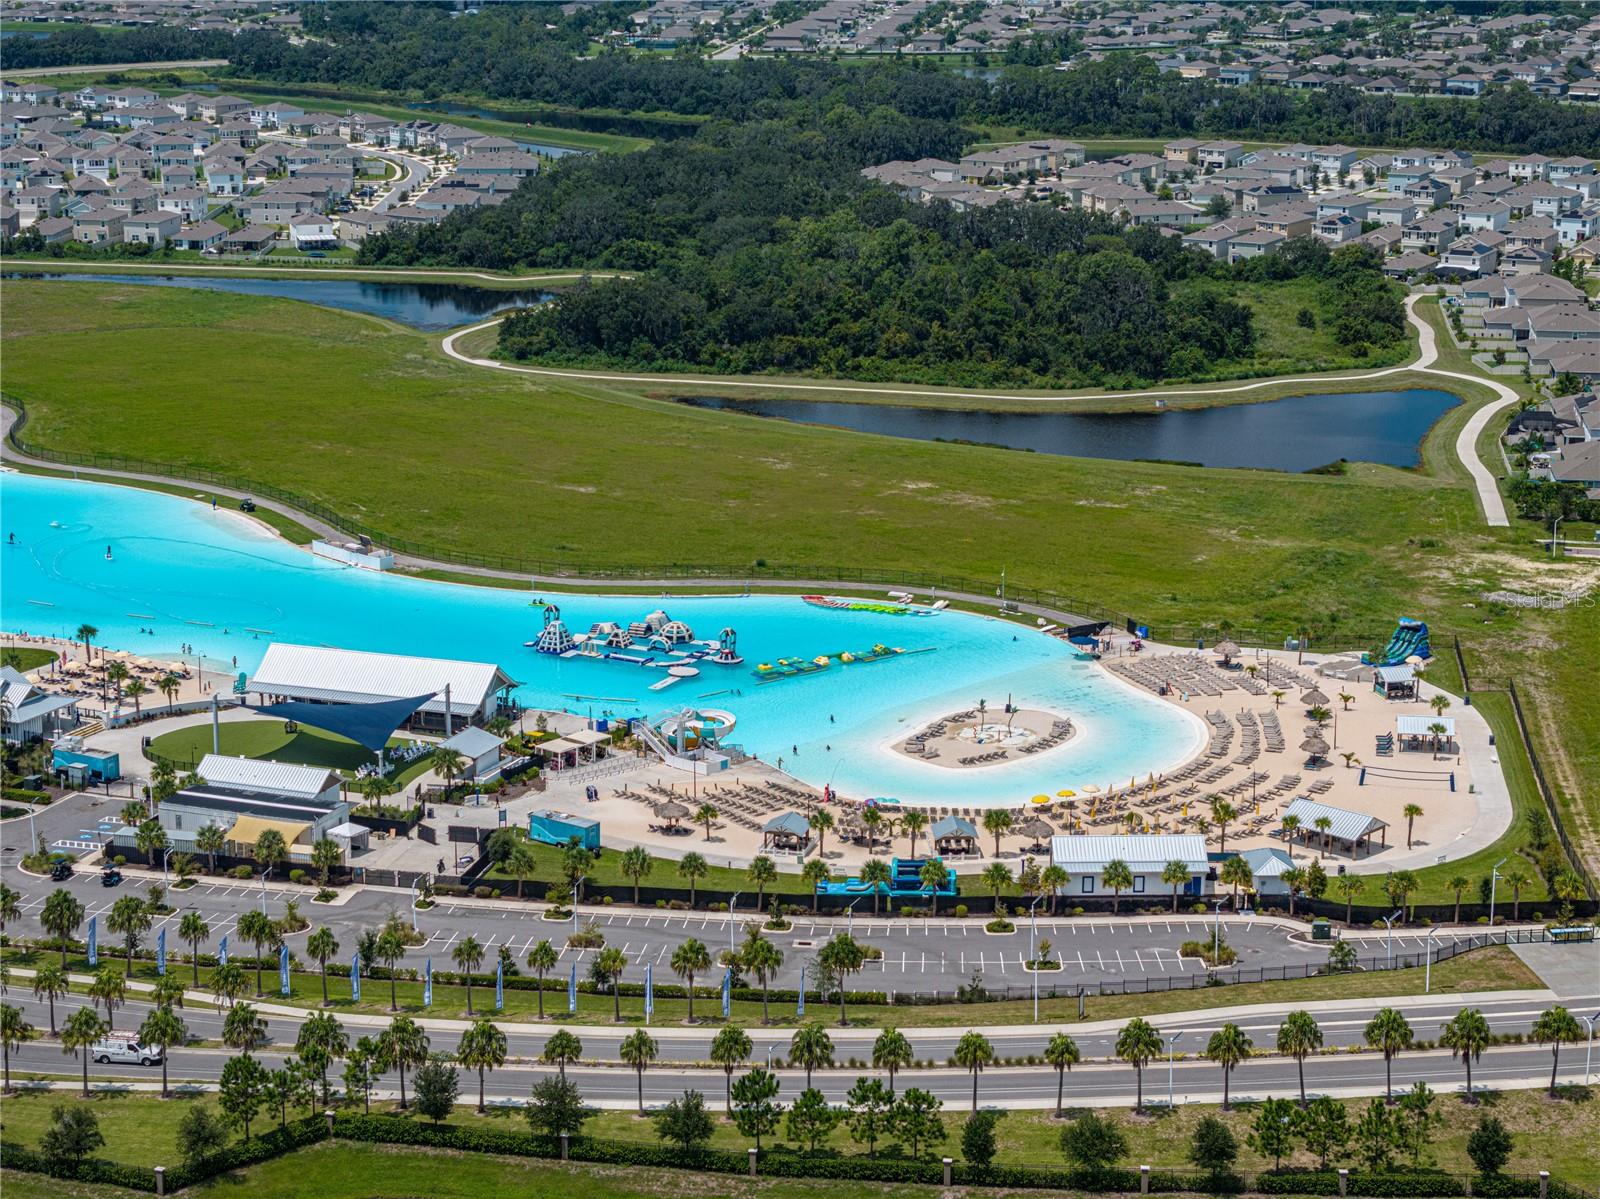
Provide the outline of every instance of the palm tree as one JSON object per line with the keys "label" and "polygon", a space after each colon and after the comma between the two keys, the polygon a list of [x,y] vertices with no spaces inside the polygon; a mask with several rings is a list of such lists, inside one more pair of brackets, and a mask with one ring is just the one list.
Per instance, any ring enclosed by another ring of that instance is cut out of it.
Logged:
{"label": "palm tree", "polygon": [[1048,911],[1050,915],[1054,916],[1059,893],[1070,881],[1070,876],[1064,867],[1053,864],[1044,868],[1040,875],[1040,888],[1049,894],[1050,898]]}
{"label": "palm tree", "polygon": [[97,636],[99,631],[97,627],[88,623],[79,624],[74,638],[83,643],[86,664],[90,662],[91,652],[91,641]]}
{"label": "palm tree", "polygon": [[825,839],[826,833],[834,827],[835,822],[831,813],[825,809],[819,809],[810,815],[807,822],[810,828],[816,832],[818,839],[817,851],[819,859],[824,855]]}
{"label": "palm tree", "polygon": [[1454,893],[1454,906],[1453,923],[1460,923],[1460,909],[1463,892],[1470,886],[1470,879],[1463,875],[1458,874],[1451,877],[1445,885]]}
{"label": "palm tree", "polygon": [[137,800],[130,800],[123,805],[118,815],[120,820],[125,826],[137,829],[144,821],[148,814],[145,804]]}
{"label": "palm tree", "polygon": [[1238,812],[1235,806],[1226,800],[1214,797],[1210,805],[1211,814],[1219,829],[1219,852],[1226,854],[1227,825],[1238,817]]}
{"label": "palm tree", "polygon": [[1354,899],[1364,891],[1366,884],[1362,876],[1347,873],[1336,877],[1333,881],[1334,889],[1346,903],[1346,923],[1351,924]]}
{"label": "palm tree", "polygon": [[[1232,905],[1234,910],[1238,911],[1240,907],[1239,897],[1241,888],[1249,889],[1253,884],[1253,873],[1248,862],[1241,856],[1237,855],[1226,860],[1219,873],[1219,882],[1233,887]],[[1188,867],[1184,866],[1185,873]]]}
{"label": "palm tree", "polygon": [[331,929],[322,927],[312,932],[307,940],[306,951],[309,956],[318,961],[322,992],[322,1006],[327,1007],[330,1003],[327,978],[327,963],[339,953],[339,943]]}
{"label": "palm tree", "polygon": [[42,908],[40,919],[42,927],[60,943],[61,967],[66,967],[68,942],[82,923],[85,915],[84,905],[64,888],[58,888],[48,896]]}
{"label": "palm tree", "polygon": [[789,1058],[790,1064],[802,1066],[806,1072],[806,1089],[811,1089],[813,1069],[830,1067],[833,1062],[833,1043],[821,1021],[811,1020],[797,1029],[791,1040]]}
{"label": "palm tree", "polygon": [[288,849],[282,834],[276,829],[269,828],[262,831],[256,842],[253,852],[255,859],[264,869],[264,875],[270,876],[273,868],[287,859]]}
{"label": "palm tree", "polygon": [[477,1071],[479,1079],[479,1095],[477,1111],[481,1116],[485,1111],[485,1072],[503,1066],[507,1059],[507,1039],[504,1033],[486,1017],[475,1020],[462,1034],[457,1045],[457,1059],[466,1067]]}
{"label": "palm tree", "polygon": [[179,937],[190,947],[193,985],[198,988],[199,984],[199,947],[210,935],[210,928],[200,911],[191,910],[184,913],[179,922],[178,931]]}
{"label": "palm tree", "polygon": [[772,859],[764,855],[759,855],[752,860],[747,872],[747,877],[756,886],[757,892],[756,908],[759,912],[764,906],[764,889],[777,880],[778,874],[775,864]]}
{"label": "palm tree", "polygon": [[1120,1031],[1115,1046],[1115,1053],[1122,1060],[1133,1066],[1136,1072],[1136,1112],[1142,1113],[1142,1070],[1160,1052],[1162,1041],[1160,1033],[1143,1018],[1136,1017]]}
{"label": "palm tree", "polygon": [[873,915],[878,917],[880,910],[880,900],[882,891],[887,888],[892,880],[892,873],[888,863],[878,858],[869,858],[861,867],[859,877],[862,884],[872,887],[873,901]]}
{"label": "palm tree", "polygon": [[712,1062],[722,1067],[725,1073],[725,1104],[727,1112],[732,1113],[731,1080],[733,1072],[749,1059],[753,1046],[750,1038],[740,1027],[729,1025],[719,1031],[710,1048],[709,1057]]}
{"label": "palm tree", "polygon": [[1178,907],[1179,889],[1188,883],[1191,877],[1189,867],[1185,862],[1178,860],[1172,860],[1165,865],[1161,874],[1161,881],[1172,888],[1172,911],[1176,914]]}
{"label": "palm tree", "polygon": [[601,950],[590,969],[596,980],[603,985],[608,985],[613,993],[614,1007],[614,1022],[620,1022],[620,979],[626,968],[627,960],[622,950],[614,946],[610,946]]}
{"label": "palm tree", "polygon": [[838,933],[824,946],[818,956],[819,964],[838,980],[841,1028],[847,1026],[846,987],[849,976],[863,968],[866,960],[864,949],[847,933]]}
{"label": "palm tree", "polygon": [[1412,802],[1405,805],[1402,813],[1407,820],[1407,850],[1412,848],[1414,820],[1424,814],[1424,810],[1419,804]]}
{"label": "palm tree", "polygon": [[1531,883],[1531,878],[1526,869],[1519,865],[1514,865],[1500,877],[1511,890],[1513,899],[1513,922],[1517,921],[1520,913],[1520,891]]}
{"label": "palm tree", "polygon": [[1428,726],[1428,731],[1431,735],[1433,744],[1432,753],[1433,758],[1437,760],[1439,751],[1448,732],[1448,726],[1437,720]]}
{"label": "palm tree", "polygon": [[828,866],[820,857],[808,859],[801,871],[801,880],[811,891],[813,903],[813,914],[817,913],[820,900],[820,885],[830,878],[831,872]]}
{"label": "palm tree", "polygon": [[640,880],[651,873],[653,866],[653,858],[644,846],[633,846],[623,852],[619,860],[621,872],[632,880],[633,888],[633,903],[638,906],[640,900]]}
{"label": "palm tree", "polygon": [[1002,836],[1010,831],[1013,825],[1013,820],[1010,812],[995,808],[987,811],[984,815],[982,823],[985,830],[994,837],[994,856],[998,857],[1000,853],[1000,841]]}
{"label": "palm tree", "polygon": [[1319,858],[1325,858],[1327,851],[1332,822],[1331,818],[1327,816],[1319,816],[1313,821],[1313,825],[1321,835],[1321,841],[1319,853]]}
{"label": "palm tree", "polygon": [[1128,864],[1120,859],[1113,859],[1104,866],[1101,876],[1102,885],[1113,890],[1113,915],[1118,912],[1120,900],[1120,892],[1125,889],[1130,889],[1135,884]]}
{"label": "palm tree", "polygon": [[1399,1011],[1391,1007],[1384,1007],[1373,1018],[1364,1029],[1364,1039],[1368,1045],[1381,1050],[1385,1059],[1386,1075],[1386,1102],[1392,1103],[1392,1059],[1413,1044],[1413,1033],[1411,1027]]}
{"label": "palm tree", "polygon": [[868,846],[869,853],[876,848],[879,831],[886,822],[882,810],[874,806],[865,809],[861,814],[861,822],[867,834]]}
{"label": "palm tree", "polygon": [[175,696],[181,688],[181,682],[175,675],[169,672],[162,675],[155,684],[157,690],[161,692],[166,699],[170,707],[175,701]]}
{"label": "palm tree", "polygon": [[990,889],[994,900],[997,913],[999,909],[1000,891],[1014,881],[1011,871],[1004,863],[996,861],[988,865],[981,873],[980,880],[986,887]]}
{"label": "palm tree", "polygon": [[466,766],[466,759],[459,751],[440,745],[434,748],[430,756],[433,769],[445,779],[445,794],[447,795]]}
{"label": "palm tree", "polygon": [[913,1048],[907,1038],[895,1028],[890,1027],[883,1030],[875,1040],[871,1060],[873,1068],[885,1071],[888,1076],[891,1099],[895,1092],[895,1076],[899,1070],[911,1066],[915,1060]]}
{"label": "palm tree", "polygon": [[116,900],[107,916],[107,929],[123,936],[126,950],[126,973],[131,976],[132,970],[132,957],[143,935],[151,927],[152,919],[149,909],[144,901],[135,896],[127,895]]}
{"label": "palm tree", "polygon": [[51,1036],[57,1036],[57,1029],[54,1005],[56,999],[70,993],[70,986],[66,971],[56,963],[42,961],[36,969],[33,981],[32,989],[35,999],[45,999],[48,1005]]}
{"label": "palm tree", "polygon": [[451,952],[452,961],[463,972],[466,991],[466,1008],[469,1019],[473,1014],[471,993],[472,985],[472,973],[481,965],[486,951],[473,935],[469,934],[455,945]]}
{"label": "palm tree", "polygon": [[1437,716],[1440,716],[1451,707],[1451,700],[1446,696],[1442,694],[1435,694],[1429,701],[1429,705]]}
{"label": "palm tree", "polygon": [[527,965],[534,972],[538,985],[537,990],[538,1016],[539,1020],[544,1020],[543,985],[544,978],[557,964],[559,955],[548,938],[539,942],[529,950],[526,960]]}
{"label": "palm tree", "polygon": [[405,930],[398,920],[391,918],[379,934],[375,946],[375,953],[378,959],[385,963],[391,985],[391,1012],[398,1012],[397,991],[397,965],[404,957],[407,947]]}
{"label": "palm tree", "polygon": [[988,1038],[974,1031],[969,1031],[960,1038],[952,1056],[952,1061],[956,1065],[969,1070],[972,1076],[972,1111],[976,1112],[977,1106],[979,1075],[984,1068],[995,1061],[994,1049]]}
{"label": "palm tree", "polygon": [[37,1030],[25,1020],[21,1008],[8,1004],[0,1004],[0,1052],[3,1056],[3,1092],[8,1095],[13,1093],[10,1071],[10,1053],[37,1036]]}
{"label": "palm tree", "polygon": [[1535,1022],[1531,1031],[1533,1038],[1541,1044],[1550,1043],[1552,1050],[1552,1071],[1549,1089],[1550,1098],[1555,1098],[1560,1047],[1563,1042],[1575,1042],[1582,1039],[1583,1034],[1578,1022],[1564,1006],[1557,1005],[1543,1012]]}
{"label": "palm tree", "polygon": [[703,825],[705,829],[705,841],[710,842],[714,823],[718,818],[720,814],[717,808],[709,802],[704,802],[698,807],[694,817],[695,821]]}
{"label": "palm tree", "polygon": [[1442,1027],[1438,1044],[1451,1050],[1452,1056],[1462,1061],[1466,1071],[1468,1103],[1476,1103],[1472,1082],[1472,1064],[1481,1059],[1482,1052],[1490,1045],[1492,1038],[1490,1026],[1480,1010],[1475,1008],[1463,1008]]}
{"label": "palm tree", "polygon": [[1232,1070],[1249,1058],[1253,1043],[1250,1037],[1236,1024],[1228,1022],[1210,1037],[1204,1055],[1221,1066],[1224,1076],[1224,1090],[1222,1108],[1223,1112],[1230,1111],[1230,1083]]}
{"label": "palm tree", "polygon": [[1316,1021],[1308,1011],[1296,1010],[1289,1013],[1280,1026],[1277,1036],[1277,1049],[1279,1053],[1292,1057],[1296,1060],[1299,1077],[1300,1105],[1303,1110],[1306,1106],[1304,1064],[1306,1057],[1319,1050],[1323,1044],[1323,1033]]}
{"label": "palm tree", "polygon": [[565,1079],[565,1067],[570,1062],[576,1062],[582,1057],[582,1042],[576,1035],[565,1029],[559,1029],[548,1038],[541,1055],[541,1060],[547,1063],[556,1064],[561,1078]]}
{"label": "palm tree", "polygon": [[119,694],[124,681],[129,678],[129,670],[120,660],[104,666],[103,675],[113,694]]}
{"label": "palm tree", "polygon": [[1055,1113],[1056,1118],[1061,1118],[1063,1110],[1064,1074],[1074,1065],[1081,1061],[1081,1052],[1075,1040],[1069,1035],[1063,1032],[1056,1032],[1047,1044],[1044,1054],[1045,1061],[1058,1071],[1058,1089]]}
{"label": "palm tree", "polygon": [[407,1067],[417,1068],[426,1063],[429,1056],[429,1037],[409,1016],[397,1016],[379,1036],[380,1060],[383,1068],[397,1068],[399,1073],[400,1110],[408,1110],[405,1088],[405,1073]]}
{"label": "palm tree", "polygon": [[91,1007],[79,1007],[70,1014],[61,1029],[62,1051],[80,1057],[82,1065],[82,1081],[81,1098],[89,1099],[88,1077],[88,1064],[91,1047],[110,1029]]}
{"label": "palm tree", "polygon": [[679,861],[678,874],[689,880],[690,894],[689,902],[691,909],[694,905],[695,897],[696,881],[708,873],[709,867],[703,856],[694,852],[689,852]]}
{"label": "palm tree", "polygon": [[134,701],[135,707],[136,720],[141,712],[141,698],[151,690],[142,680],[135,678],[124,685],[123,694]]}
{"label": "palm tree", "polygon": [[938,893],[949,883],[949,870],[940,859],[932,858],[924,861],[919,871],[919,881],[922,887],[930,892],[932,916],[937,916]]}
{"label": "palm tree", "polygon": [[694,979],[696,974],[710,969],[712,962],[709,951],[703,942],[695,938],[688,938],[675,948],[670,960],[673,971],[686,979],[687,1023],[693,1024]]}
{"label": "palm tree", "polygon": [[1341,691],[1337,696],[1337,698],[1341,704],[1344,711],[1348,711],[1350,703],[1355,699],[1355,696]]}
{"label": "palm tree", "polygon": [[756,977],[762,989],[762,1025],[769,1023],[768,1010],[768,989],[771,978],[781,966],[784,955],[773,942],[763,936],[758,928],[751,927],[739,952],[739,960],[743,969]]}
{"label": "palm tree", "polygon": [[262,912],[250,909],[239,916],[236,927],[239,936],[252,945],[255,957],[256,993],[258,997],[264,994],[262,967],[263,949],[276,946],[281,937],[272,921]]}
{"label": "palm tree", "polygon": [[162,1098],[170,1097],[168,1081],[169,1048],[186,1043],[188,1031],[183,1022],[174,1012],[170,1005],[162,1005],[153,1009],[142,1023],[138,1031],[140,1045],[161,1047],[162,1053]]}
{"label": "palm tree", "polygon": [[637,1029],[619,1044],[619,1058],[625,1064],[634,1068],[637,1076],[638,1096],[638,1115],[644,1116],[643,1097],[643,1075],[649,1064],[655,1060],[658,1054],[658,1043],[643,1029]]}
{"label": "palm tree", "polygon": [[127,994],[127,981],[126,976],[116,971],[114,967],[109,964],[102,966],[88,986],[87,993],[91,999],[105,1005],[107,1027],[108,1031],[114,1028],[113,1021],[115,1008],[125,1003]]}
{"label": "palm tree", "polygon": [[1293,918],[1297,896],[1304,889],[1306,878],[1305,871],[1299,868],[1290,868],[1282,871],[1279,876],[1281,882],[1287,887],[1289,894],[1289,916]]}
{"label": "palm tree", "polygon": [[1286,844],[1292,845],[1296,834],[1301,828],[1301,822],[1298,816],[1286,815],[1281,818],[1281,836]]}
{"label": "palm tree", "polygon": [[926,813],[920,809],[911,808],[900,815],[899,821],[901,829],[908,835],[910,842],[908,857],[915,860],[915,846],[918,835],[925,832],[929,826],[929,819]]}
{"label": "palm tree", "polygon": [[238,1003],[230,1008],[224,1019],[221,1035],[223,1045],[249,1055],[269,1042],[269,1034],[265,1020],[258,1015],[252,1005],[245,1003]]}
{"label": "palm tree", "polygon": [[220,826],[208,823],[196,832],[196,849],[208,855],[208,873],[214,874],[216,870],[216,855],[224,850],[226,843],[226,833]]}

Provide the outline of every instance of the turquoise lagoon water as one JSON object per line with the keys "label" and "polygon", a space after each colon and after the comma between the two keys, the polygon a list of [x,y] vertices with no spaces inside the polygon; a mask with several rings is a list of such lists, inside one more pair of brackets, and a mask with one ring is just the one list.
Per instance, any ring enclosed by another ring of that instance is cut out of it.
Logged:
{"label": "turquoise lagoon water", "polygon": [[[1204,736],[1198,719],[1118,681],[1058,641],[1006,622],[950,611],[919,617],[833,611],[807,605],[797,596],[680,597],[552,595],[574,632],[606,619],[627,623],[660,606],[708,640],[727,625],[736,629],[744,666],[703,665],[701,676],[652,693],[661,672],[623,664],[547,657],[524,647],[543,621],[528,592],[429,582],[339,566],[292,546],[235,511],[137,489],[6,473],[0,481],[1,616],[5,630],[70,636],[82,621],[99,627],[98,643],[156,657],[191,643],[214,668],[254,669],[271,640],[497,663],[521,683],[516,695],[522,704],[601,716],[653,716],[688,705],[726,709],[738,718],[731,740],[817,786],[830,783],[847,797],[890,797],[914,803],[1015,805],[1042,791],[1110,782],[1170,768],[1199,749]],[[909,761],[888,746],[932,717],[975,706],[981,697],[996,711],[1008,701],[1070,715],[1081,733],[1062,747],[978,772]],[[763,684],[752,675],[757,663],[866,649],[878,642],[930,651]]]}

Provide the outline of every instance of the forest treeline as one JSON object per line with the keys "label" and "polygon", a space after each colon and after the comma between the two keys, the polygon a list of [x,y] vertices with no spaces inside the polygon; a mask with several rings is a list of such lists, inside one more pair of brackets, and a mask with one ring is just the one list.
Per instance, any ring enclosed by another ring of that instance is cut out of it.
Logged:
{"label": "forest treeline", "polygon": [[12,71],[66,66],[216,59],[226,59],[235,48],[235,38],[229,32],[213,31],[198,32],[171,26],[155,26],[144,28],[112,29],[83,25],[63,25],[49,32],[49,37],[36,39],[24,34],[4,39],[5,70]]}

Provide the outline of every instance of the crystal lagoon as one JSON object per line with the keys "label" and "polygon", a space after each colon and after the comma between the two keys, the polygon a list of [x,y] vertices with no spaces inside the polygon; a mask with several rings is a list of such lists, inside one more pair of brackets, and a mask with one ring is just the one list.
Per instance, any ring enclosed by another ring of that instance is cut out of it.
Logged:
{"label": "crystal lagoon", "polygon": [[[1197,717],[1123,683],[1058,640],[1016,623],[948,610],[916,616],[815,606],[794,595],[659,596],[552,593],[438,583],[344,566],[312,555],[236,511],[135,488],[7,473],[0,477],[3,530],[0,618],[6,631],[69,636],[85,621],[100,629],[96,643],[153,658],[177,658],[180,645],[191,644],[211,669],[251,671],[272,640],[497,663],[520,682],[519,703],[601,717],[657,717],[689,707],[730,711],[738,720],[730,740],[814,786],[830,784],[844,796],[924,804],[1017,806],[1036,794],[1118,782],[1173,768],[1204,748],[1205,732]],[[626,625],[659,608],[709,641],[725,627],[736,629],[741,666],[700,662],[700,674],[653,692],[664,673],[621,662],[540,654],[524,645],[538,636],[545,615],[537,599],[559,604],[563,621],[576,633],[605,620]],[[1024,709],[1071,718],[1075,735],[1054,748],[975,770],[957,770],[909,758],[892,748],[921,725],[942,715],[975,708],[981,698],[994,721],[1008,701]],[[763,682],[758,669],[781,659],[809,662],[823,655],[832,659],[827,669]],[[868,655],[876,644],[909,651],[867,662],[841,663],[839,654]]]}

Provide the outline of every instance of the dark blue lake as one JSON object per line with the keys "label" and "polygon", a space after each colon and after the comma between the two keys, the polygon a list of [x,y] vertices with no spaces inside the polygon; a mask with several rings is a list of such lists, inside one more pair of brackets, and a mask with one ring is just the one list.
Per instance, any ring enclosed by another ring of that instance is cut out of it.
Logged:
{"label": "dark blue lake", "polygon": [[1130,460],[1165,460],[1215,467],[1238,467],[1303,472],[1343,459],[1406,467],[1419,465],[1421,441],[1435,422],[1461,399],[1440,390],[1414,389],[1401,391],[1316,394],[1222,407],[1159,412],[1099,414],[960,411],[857,403],[684,397],[679,402],[695,406],[892,436],[932,441],[969,442],[1059,455]]}
{"label": "dark blue lake", "polygon": [[123,283],[226,292],[293,299],[379,316],[429,332],[465,325],[505,309],[532,305],[548,298],[546,291],[484,288],[452,283],[387,282],[324,278],[253,278],[229,276],[8,272],[5,277]]}

